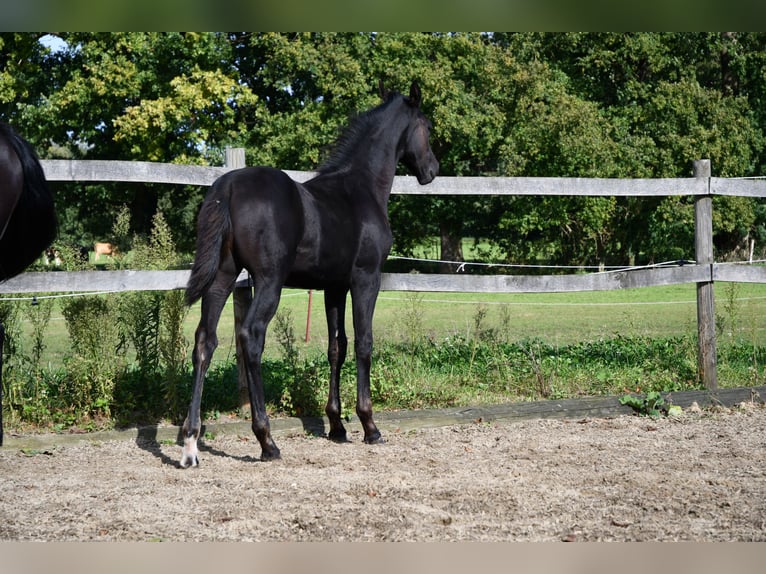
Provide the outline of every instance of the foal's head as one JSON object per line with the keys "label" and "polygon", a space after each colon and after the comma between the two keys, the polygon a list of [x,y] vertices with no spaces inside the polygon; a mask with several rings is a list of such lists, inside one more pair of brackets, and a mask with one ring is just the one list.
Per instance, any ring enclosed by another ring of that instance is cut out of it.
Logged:
{"label": "foal's head", "polygon": [[[319,174],[327,174],[346,170],[364,157],[360,157],[360,149],[365,149],[371,133],[386,132],[391,139],[384,143],[384,149],[391,145],[396,146],[396,160],[402,162],[417,178],[420,184],[430,183],[438,174],[439,164],[431,149],[429,141],[431,124],[420,109],[421,93],[417,83],[413,81],[408,98],[396,92],[387,92],[380,83],[380,94],[383,99],[382,104],[356,117],[345,129],[334,145],[329,156],[317,170]],[[383,160],[385,156],[377,152],[382,151],[374,147],[370,150],[377,159]],[[399,128],[404,122],[404,130],[400,132]]]}
{"label": "foal's head", "polygon": [[403,149],[401,157],[402,163],[417,177],[419,184],[424,185],[429,183],[437,176],[439,164],[431,149],[429,139],[432,125],[422,112],[420,108],[421,101],[421,92],[417,82],[412,82],[409,97],[403,99],[411,109],[411,118],[403,136]]}

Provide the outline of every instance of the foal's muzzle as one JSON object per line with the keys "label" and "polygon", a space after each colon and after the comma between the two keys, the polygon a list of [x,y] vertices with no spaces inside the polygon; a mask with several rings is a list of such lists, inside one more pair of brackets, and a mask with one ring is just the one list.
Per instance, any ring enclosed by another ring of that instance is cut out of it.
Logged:
{"label": "foal's muzzle", "polygon": [[438,173],[439,168],[439,164],[435,157],[431,154],[430,160],[426,166],[422,169],[418,170],[417,174],[418,184],[425,185],[429,183],[434,180]]}

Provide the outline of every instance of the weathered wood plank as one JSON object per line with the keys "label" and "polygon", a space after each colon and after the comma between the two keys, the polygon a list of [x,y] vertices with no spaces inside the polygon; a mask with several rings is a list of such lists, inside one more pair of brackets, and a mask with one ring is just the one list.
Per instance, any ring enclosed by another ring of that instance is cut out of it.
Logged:
{"label": "weathered wood plank", "polygon": [[710,181],[711,194],[716,195],[723,195],[747,197],[766,197],[766,179],[743,179],[721,178],[712,177]]}
{"label": "weathered wood plank", "polygon": [[41,163],[47,179],[51,181],[91,181],[152,182],[157,183],[207,186],[229,169],[224,167],[167,164],[163,163],[132,161],[74,160],[42,160]]}
{"label": "weathered wood plank", "polygon": [[[487,405],[406,411],[377,412],[374,419],[383,433],[398,432],[451,425],[501,422],[510,423],[536,419],[576,419],[607,418],[632,414],[632,409],[619,403],[618,397],[609,396]],[[179,427],[154,425],[145,427],[80,434],[35,434],[6,436],[5,449],[39,449],[76,444],[82,441],[128,440],[175,441],[181,444]],[[766,396],[766,386],[749,388],[721,389],[716,393],[705,391],[687,391],[672,393],[663,393],[665,400],[687,409],[694,401],[702,408],[715,405],[729,407],[740,403],[753,401],[761,404]],[[326,433],[329,423],[327,417],[275,417],[270,420],[271,430],[276,435],[285,433],[306,432],[319,435]],[[218,435],[238,435],[248,436],[252,432],[250,421],[224,422],[203,425],[203,433],[208,432]],[[349,414],[349,425],[359,424],[356,415]]]}
{"label": "weathered wood plank", "polygon": [[[680,267],[667,267],[626,271],[568,275],[520,276],[501,275],[495,276],[482,276],[451,274],[417,274],[403,273],[383,274],[381,290],[386,291],[467,292],[482,293],[526,293],[595,291],[690,283],[710,280],[710,266],[687,265]],[[170,271],[154,271],[126,270],[122,271],[35,272],[24,273],[0,284],[0,293],[36,293],[153,290],[167,290],[185,288],[190,272],[186,270]],[[247,272],[240,274],[238,286],[247,286]]]}
{"label": "weathered wood plank", "polygon": [[694,178],[617,179],[597,178],[556,178],[534,177],[438,177],[427,186],[420,186],[414,177],[396,176],[392,192],[400,194],[446,195],[506,195],[619,196],[662,196],[685,195],[703,195],[708,193],[707,183]]}
{"label": "weathered wood plank", "polygon": [[189,276],[190,270],[166,271],[123,270],[117,271],[42,272],[27,272],[0,284],[0,293],[44,293],[67,292],[94,292],[105,291],[110,292],[156,290],[167,290],[184,288]]}
{"label": "weathered wood plank", "polygon": [[[429,185],[421,186],[413,176],[396,176],[392,190],[396,194],[447,195],[542,195],[635,196],[701,195],[708,193],[707,184],[695,178],[614,179],[604,178],[481,177],[438,177]],[[233,168],[171,164],[134,161],[78,160],[41,160],[47,178],[51,181],[120,181],[209,186],[215,179]],[[314,176],[315,172],[285,170],[294,180],[303,182]],[[725,190],[730,180],[722,180],[721,186]],[[752,186],[743,183],[743,189],[751,190]]]}
{"label": "weathered wood plank", "polygon": [[[432,426],[439,426],[477,422],[510,421],[518,421],[542,418],[602,418],[630,414],[634,412],[630,407],[621,404],[616,396],[586,397],[558,400],[551,400],[426,410],[383,413],[376,415],[376,420],[381,428],[394,426],[402,430]],[[662,394],[667,403],[687,408],[696,402],[701,408],[717,405],[729,407],[739,403],[752,401],[763,403],[766,396],[766,386],[749,388],[721,389],[713,393],[709,391],[685,391]]]}
{"label": "weathered wood plank", "polygon": [[724,281],[750,283],[766,283],[766,266],[760,265],[736,264],[718,263],[713,266],[713,279],[716,281]]}
{"label": "weathered wood plank", "polygon": [[383,274],[381,290],[386,291],[464,292],[485,293],[533,293],[556,292],[596,291],[678,284],[709,280],[710,276],[709,267],[689,265],[680,267],[645,269],[627,271],[566,275],[521,276],[500,275],[488,276],[430,274]]}

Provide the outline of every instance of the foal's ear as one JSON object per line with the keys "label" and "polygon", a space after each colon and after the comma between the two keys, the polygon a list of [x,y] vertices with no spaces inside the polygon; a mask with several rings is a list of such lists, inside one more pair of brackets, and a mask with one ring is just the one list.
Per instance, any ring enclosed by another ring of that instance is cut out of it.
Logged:
{"label": "foal's ear", "polygon": [[410,88],[410,93],[409,98],[411,102],[415,107],[419,107],[421,103],[421,92],[417,81],[413,81]]}
{"label": "foal's ear", "polygon": [[378,87],[380,96],[382,101],[387,101],[390,94],[389,90],[385,89],[384,82],[382,78],[380,78],[379,81],[379,85]]}

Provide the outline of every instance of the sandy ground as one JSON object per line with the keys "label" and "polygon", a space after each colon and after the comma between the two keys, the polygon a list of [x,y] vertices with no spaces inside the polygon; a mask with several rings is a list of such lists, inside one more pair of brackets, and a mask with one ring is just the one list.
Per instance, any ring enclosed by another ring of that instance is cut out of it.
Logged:
{"label": "sandy ground", "polygon": [[0,457],[0,541],[676,541],[766,541],[766,407],[745,402],[732,408],[688,409],[679,417],[655,419],[630,415],[602,418],[483,422],[404,430],[384,427],[385,445],[364,446],[359,425],[348,425],[351,443],[337,444],[302,431],[275,432],[283,459],[265,464],[257,460],[261,450],[253,436],[245,432],[219,433],[202,443],[200,467],[184,470],[177,467],[182,448],[173,441],[143,437],[130,440],[88,440],[36,449],[1,448]]}

